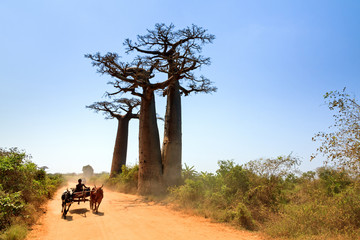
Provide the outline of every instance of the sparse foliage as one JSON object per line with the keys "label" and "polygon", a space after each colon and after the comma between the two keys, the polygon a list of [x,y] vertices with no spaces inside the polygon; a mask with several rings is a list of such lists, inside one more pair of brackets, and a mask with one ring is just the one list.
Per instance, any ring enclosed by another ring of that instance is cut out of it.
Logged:
{"label": "sparse foliage", "polygon": [[253,172],[260,176],[270,179],[272,177],[278,177],[282,178],[287,176],[289,174],[297,171],[297,167],[299,166],[301,162],[299,158],[291,156],[291,154],[287,156],[280,156],[276,158],[264,159],[255,160],[251,161],[246,164],[245,163],[245,168],[248,169]]}
{"label": "sparse foliage", "polygon": [[[319,132],[313,137],[313,141],[319,141],[321,144],[317,151],[327,157],[327,161],[324,163],[332,163],[338,167],[354,171],[356,174],[360,174],[360,106],[357,100],[349,95],[344,87],[343,91],[332,91],[325,94],[324,98],[330,110],[334,112],[333,116],[334,118],[334,124],[329,127],[330,132]],[[317,154],[313,154],[312,158],[316,157]]]}

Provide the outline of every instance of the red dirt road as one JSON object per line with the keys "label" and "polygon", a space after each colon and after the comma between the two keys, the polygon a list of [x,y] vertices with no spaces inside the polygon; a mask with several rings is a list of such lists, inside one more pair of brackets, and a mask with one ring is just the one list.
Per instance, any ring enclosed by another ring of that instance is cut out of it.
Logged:
{"label": "red dirt road", "polygon": [[195,240],[211,240],[215,239],[238,240],[257,240],[264,239],[255,233],[243,231],[239,231],[224,225],[210,222],[210,220],[196,216],[191,216],[169,209],[168,207],[142,201],[141,196],[129,195],[111,191],[107,189],[104,190],[104,198],[99,208],[99,213],[97,214],[90,211],[89,202],[72,205],[66,219],[61,219],[61,202],[60,197],[64,187],[55,194],[54,199],[48,202],[46,214],[40,218],[39,222],[33,226],[33,230],[28,235],[27,240],[32,240],[36,239],[45,240],[61,240],[65,239],[78,240],[108,239],[115,240]]}

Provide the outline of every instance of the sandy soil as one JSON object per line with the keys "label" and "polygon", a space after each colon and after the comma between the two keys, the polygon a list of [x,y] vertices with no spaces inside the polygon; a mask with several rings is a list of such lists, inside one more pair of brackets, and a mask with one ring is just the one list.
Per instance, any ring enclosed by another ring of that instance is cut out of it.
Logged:
{"label": "sandy soil", "polygon": [[89,202],[72,205],[66,219],[61,219],[61,202],[60,197],[65,188],[62,188],[55,194],[54,199],[49,201],[46,207],[46,213],[42,216],[29,234],[26,240],[41,239],[55,240],[60,239],[82,240],[87,239],[138,240],[190,240],[194,239],[199,240],[225,239],[230,240],[234,239],[239,240],[254,240],[263,239],[259,234],[243,231],[239,231],[224,225],[210,222],[210,220],[200,217],[187,215],[183,213],[172,210],[168,207],[157,204],[144,202],[140,196],[124,194],[105,189],[103,201],[100,206],[97,214],[90,211]]}

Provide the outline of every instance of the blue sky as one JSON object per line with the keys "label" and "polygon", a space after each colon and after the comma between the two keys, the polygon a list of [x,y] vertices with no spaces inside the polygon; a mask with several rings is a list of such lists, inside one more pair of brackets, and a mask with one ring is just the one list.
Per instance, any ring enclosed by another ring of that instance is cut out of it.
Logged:
{"label": "blue sky", "polygon": [[[33,156],[33,161],[40,166],[49,166],[49,172],[81,172],[82,166],[91,164],[96,172],[109,171],[111,162],[117,124],[115,120],[105,120],[102,115],[94,113],[84,107],[96,101],[101,101],[105,91],[110,89],[106,83],[110,78],[98,74],[84,54],[99,52],[104,53],[114,51],[124,56],[124,60],[132,58],[124,54],[123,42],[125,38],[135,39],[137,34],[144,34],[157,23],[174,24],[178,29],[194,24],[203,27],[216,36],[214,43],[204,47],[203,55],[211,57],[212,65],[203,67],[199,73],[211,79],[218,88],[216,93],[206,95],[198,94],[183,98],[183,162],[201,171],[215,172],[218,160],[231,159],[240,164],[259,158],[274,157],[292,153],[303,161],[302,171],[311,170],[322,165],[322,158],[309,162],[310,156],[318,146],[310,140],[316,132],[326,130],[332,121],[331,114],[323,102],[323,94],[328,91],[341,89],[347,86],[348,92],[358,97],[360,93],[360,6],[359,1],[197,1],[132,1],[106,0],[102,1],[36,0],[2,0],[0,4],[0,67],[0,147],[19,147]],[[128,157],[128,164],[135,164],[138,158],[138,123],[135,119],[130,125]],[[157,95],[157,112],[163,116],[165,109],[165,99]],[[162,137],[163,123],[159,122],[160,136]]]}

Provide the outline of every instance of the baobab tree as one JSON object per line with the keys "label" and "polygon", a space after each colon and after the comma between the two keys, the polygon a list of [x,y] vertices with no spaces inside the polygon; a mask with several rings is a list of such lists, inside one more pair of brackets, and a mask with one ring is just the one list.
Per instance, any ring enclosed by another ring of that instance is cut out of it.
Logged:
{"label": "baobab tree", "polygon": [[[173,81],[164,89],[163,94],[167,96],[167,102],[165,118],[164,136],[162,148],[162,153],[163,175],[165,183],[169,186],[178,184],[181,178],[182,158],[181,160],[182,152],[181,107],[181,94],[186,96],[193,92],[203,92],[207,93],[216,91],[215,87],[211,86],[211,82],[205,77],[196,78],[193,72],[202,66],[210,64],[210,59],[200,55],[203,45],[210,43],[215,39],[214,35],[208,34],[206,30],[195,25],[175,31],[173,23],[168,26],[164,24],[156,24],[154,30],[148,30],[147,34],[137,36],[137,41],[133,43],[130,39],[126,39],[124,44],[127,48],[127,52],[135,51],[142,54],[150,62],[160,62],[156,66],[157,70],[167,74],[169,79],[173,77]],[[182,83],[179,82],[183,79]]]}
{"label": "baobab tree", "polygon": [[103,112],[107,119],[114,119],[114,118],[118,120],[118,125],[115,143],[110,174],[110,177],[113,177],[117,174],[121,173],[123,165],[126,165],[126,161],[128,140],[128,131],[130,119],[139,118],[139,113],[133,113],[133,110],[137,108],[140,104],[140,100],[133,98],[129,99],[125,98],[120,99],[116,99],[111,102],[105,101],[97,102],[86,107],[98,112]]}
{"label": "baobab tree", "polygon": [[98,53],[93,55],[89,54],[85,56],[92,60],[92,65],[98,67],[98,73],[110,75],[115,80],[109,83],[117,90],[107,95],[112,96],[124,93],[130,93],[141,98],[139,121],[139,162],[138,193],[143,194],[156,193],[163,190],[162,173],[161,152],[159,134],[157,122],[155,103],[154,91],[164,89],[173,82],[173,77],[161,82],[153,83],[149,82],[153,77],[157,62],[150,66],[143,63],[140,59],[136,59],[133,63],[129,64],[118,61],[119,57],[116,53],[108,53],[103,56]]}

